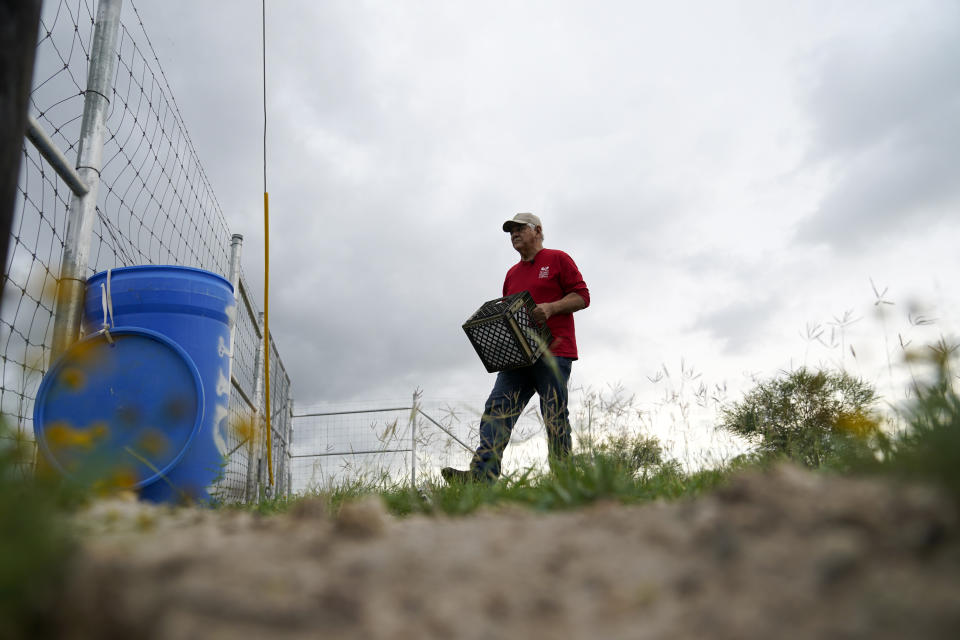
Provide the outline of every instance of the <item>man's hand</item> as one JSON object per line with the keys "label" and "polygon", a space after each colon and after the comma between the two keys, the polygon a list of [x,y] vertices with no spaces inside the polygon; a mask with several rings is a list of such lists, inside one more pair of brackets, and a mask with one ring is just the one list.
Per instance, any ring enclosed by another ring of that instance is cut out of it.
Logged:
{"label": "man's hand", "polygon": [[554,315],[553,307],[553,303],[545,303],[536,305],[532,311],[532,315],[534,320],[541,325],[545,324],[548,318]]}
{"label": "man's hand", "polygon": [[581,309],[585,308],[586,304],[583,298],[576,293],[571,292],[558,301],[539,304],[535,306],[532,312],[532,316],[538,323],[542,324],[546,323],[547,319],[557,314],[564,313],[573,313]]}

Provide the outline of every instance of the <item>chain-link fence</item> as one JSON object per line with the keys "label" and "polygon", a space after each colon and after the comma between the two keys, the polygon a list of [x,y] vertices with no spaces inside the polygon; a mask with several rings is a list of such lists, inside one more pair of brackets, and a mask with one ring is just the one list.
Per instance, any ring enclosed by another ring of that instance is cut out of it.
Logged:
{"label": "chain-link fence", "polygon": [[[261,318],[230,247],[238,248],[194,147],[170,87],[133,1],[49,0],[43,6],[29,110],[29,141],[24,143],[8,262],[5,266],[0,324],[1,412],[18,437],[33,439],[32,408],[42,376],[50,365],[55,339],[55,325],[63,306],[63,267],[65,256],[72,251],[67,228],[77,220],[77,199],[83,197],[84,181],[78,178],[85,141],[86,101],[99,98],[90,87],[92,65],[104,63],[96,57],[104,4],[120,12],[113,48],[105,59],[114,70],[106,99],[110,102],[103,116],[102,158],[98,168],[89,245],[75,277],[84,278],[106,269],[145,264],[191,266],[218,273],[234,282],[237,302],[232,355],[231,434],[224,471],[217,494],[227,501],[251,499],[266,479],[260,468],[264,451],[263,334]],[[290,381],[271,338],[271,392],[276,491],[289,489]],[[58,281],[62,286],[58,305]]]}

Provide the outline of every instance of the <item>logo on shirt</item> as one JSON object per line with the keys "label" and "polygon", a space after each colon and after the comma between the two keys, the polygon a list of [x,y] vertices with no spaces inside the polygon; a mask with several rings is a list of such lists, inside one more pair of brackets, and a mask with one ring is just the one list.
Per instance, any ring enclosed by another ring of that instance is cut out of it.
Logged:
{"label": "logo on shirt", "polygon": [[545,279],[549,278],[549,266],[544,266],[540,268],[539,277],[539,279]]}

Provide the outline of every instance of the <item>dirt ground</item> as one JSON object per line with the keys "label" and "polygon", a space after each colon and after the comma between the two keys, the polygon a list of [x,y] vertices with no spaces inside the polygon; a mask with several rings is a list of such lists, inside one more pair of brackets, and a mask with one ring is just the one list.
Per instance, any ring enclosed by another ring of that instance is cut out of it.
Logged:
{"label": "dirt ground", "polygon": [[515,508],[489,510],[470,517],[390,517],[376,499],[354,504],[332,518],[318,502],[304,502],[290,514],[263,518],[247,513],[164,508],[122,501],[101,502],[80,516],[86,541],[66,583],[60,613],[66,638],[660,638],[782,639],[805,638],[960,638],[960,531],[956,506],[930,488],[896,486],[879,481],[831,478],[786,466],[742,476],[717,493],[692,501],[634,506],[605,503],[570,512],[539,514]]}

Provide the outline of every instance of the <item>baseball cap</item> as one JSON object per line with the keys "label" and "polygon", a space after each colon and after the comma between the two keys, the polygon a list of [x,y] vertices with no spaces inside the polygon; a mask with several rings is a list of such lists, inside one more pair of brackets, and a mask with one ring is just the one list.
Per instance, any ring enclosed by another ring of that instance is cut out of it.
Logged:
{"label": "baseball cap", "polygon": [[508,232],[513,225],[518,224],[531,224],[542,227],[539,217],[531,213],[524,212],[522,213],[518,213],[511,219],[504,222],[502,226],[503,231]]}

